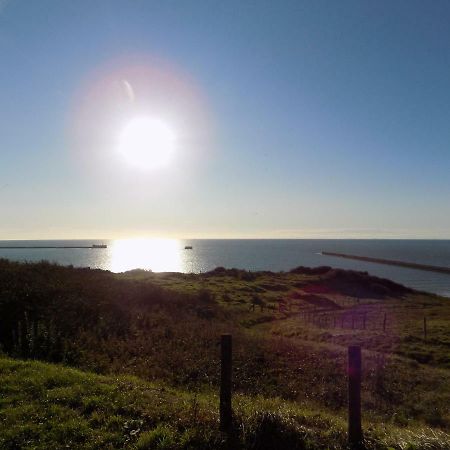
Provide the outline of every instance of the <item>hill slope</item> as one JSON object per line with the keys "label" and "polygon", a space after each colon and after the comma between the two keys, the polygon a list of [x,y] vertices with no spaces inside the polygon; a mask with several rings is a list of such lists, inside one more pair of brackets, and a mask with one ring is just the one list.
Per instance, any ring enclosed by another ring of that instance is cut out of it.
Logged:
{"label": "hill slope", "polygon": [[[132,377],[101,376],[46,363],[0,358],[0,447],[7,449],[27,448],[44,449],[77,448],[85,449],[106,448],[167,449],[214,449],[227,448],[226,438],[218,430],[217,396],[212,392],[194,393],[171,388],[158,383],[151,383]],[[234,400],[236,434],[231,448],[260,449],[308,449],[323,448],[336,449],[345,448],[346,437],[344,421],[340,418],[303,409],[297,404],[276,399],[237,395]],[[366,448],[408,448],[450,449],[449,435],[426,427],[413,430],[393,427],[371,426],[366,432]]]}
{"label": "hill slope", "polygon": [[[67,419],[81,445],[117,448],[135,443],[142,430],[169,435],[162,441],[169,442],[173,433],[176,442],[166,448],[184,447],[182,435],[193,433],[201,443],[190,447],[219,448],[225,444],[217,429],[216,409],[220,369],[219,338],[222,332],[233,334],[233,381],[236,403],[238,443],[233,443],[233,448],[262,448],[258,436],[268,443],[273,435],[279,445],[287,439],[285,448],[324,446],[334,448],[344,445],[347,398],[347,345],[361,345],[363,357],[362,404],[365,431],[376,438],[367,445],[373,447],[385,441],[399,444],[407,433],[425,437],[446,436],[450,428],[450,301],[436,296],[412,291],[390,281],[376,278],[365,273],[319,268],[297,268],[289,272],[251,272],[218,268],[206,274],[154,273],[137,270],[122,274],[45,264],[23,264],[0,260],[0,352],[19,361],[6,360],[2,375],[6,376],[1,399],[2,438],[9,448],[19,448],[27,442],[60,442],[70,435],[70,426],[61,428],[61,437],[56,436],[58,428]],[[103,399],[102,391],[89,391],[94,386],[111,386],[122,409],[116,411],[113,400]],[[58,370],[69,378],[61,393],[50,388]],[[40,360],[81,369],[83,373],[55,366],[18,362],[22,360]],[[123,431],[127,420],[145,420],[139,432]],[[166,405],[180,398],[190,405],[176,410]],[[140,377],[130,382],[131,391],[124,390],[126,376]],[[118,416],[121,426],[115,430],[108,417]],[[152,388],[138,386],[154,386],[164,399],[151,397]],[[15,363],[21,375],[15,378],[11,371]],[[85,398],[92,398],[93,403],[85,410]],[[138,390],[144,391],[145,402],[141,403]],[[100,409],[95,408],[95,397],[99,397]],[[65,388],[69,397],[68,404],[64,403]],[[110,378],[94,378],[94,372]],[[152,409],[159,401],[163,410]],[[93,434],[98,427],[100,442]],[[89,407],[97,412],[91,419]]]}

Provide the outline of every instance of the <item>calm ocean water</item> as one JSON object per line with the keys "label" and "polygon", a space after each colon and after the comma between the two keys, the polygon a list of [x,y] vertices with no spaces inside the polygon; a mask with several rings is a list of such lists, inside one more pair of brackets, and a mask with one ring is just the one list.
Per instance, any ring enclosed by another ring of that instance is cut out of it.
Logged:
{"label": "calm ocean water", "polygon": [[[344,259],[321,255],[320,251],[328,251],[450,267],[450,240],[321,240],[317,239],[297,240],[166,240],[145,239],[141,240],[119,240],[99,242],[95,240],[69,241],[0,241],[0,246],[17,245],[25,246],[44,245],[60,246],[69,245],[91,245],[95,243],[108,243],[108,249],[0,249],[0,258],[7,258],[12,260],[31,261],[47,260],[65,265],[106,269],[115,272],[120,272],[136,268],[150,269],[156,272],[168,271],[191,272],[203,272],[219,266],[230,268],[234,267],[249,270],[268,270],[277,271],[288,270],[299,265],[312,266],[327,265],[340,268],[367,271],[371,274],[391,279],[414,288],[436,293],[450,297],[450,275]],[[191,245],[193,250],[187,250],[183,247]]]}

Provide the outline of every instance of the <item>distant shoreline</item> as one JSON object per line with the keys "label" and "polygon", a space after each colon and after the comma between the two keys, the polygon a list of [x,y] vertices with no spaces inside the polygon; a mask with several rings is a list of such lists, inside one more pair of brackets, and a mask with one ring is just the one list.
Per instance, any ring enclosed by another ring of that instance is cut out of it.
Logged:
{"label": "distant shoreline", "polygon": [[[65,265],[72,265],[76,267],[92,267],[118,272],[139,268],[151,270],[155,272],[201,272],[211,270],[218,266],[251,270],[287,271],[299,265],[313,267],[326,265],[338,268],[366,271],[374,275],[390,279],[415,289],[450,297],[450,277],[447,271],[423,270],[423,266],[432,266],[450,268],[450,241],[422,240],[354,240],[280,239],[202,239],[188,240],[168,239],[164,240],[150,239],[109,240],[92,238],[88,240],[56,240],[0,241],[0,258],[29,262],[46,260]],[[372,261],[354,260],[322,255],[321,250],[348,255],[359,255],[403,262],[411,261],[424,265],[420,267],[407,267],[403,265],[376,264]],[[106,244],[108,249],[103,251],[90,249],[92,245]],[[192,246],[193,250],[185,251],[184,246]]]}
{"label": "distant shoreline", "polygon": [[216,238],[212,237],[198,238],[160,237],[132,237],[128,238],[72,238],[26,239],[0,239],[0,242],[59,242],[63,241],[68,242],[99,241],[109,242],[113,241],[144,240],[161,240],[184,241],[422,241],[429,242],[433,241],[450,242],[450,237],[443,238],[441,237],[418,237],[414,238],[408,237],[285,237],[222,237]]}

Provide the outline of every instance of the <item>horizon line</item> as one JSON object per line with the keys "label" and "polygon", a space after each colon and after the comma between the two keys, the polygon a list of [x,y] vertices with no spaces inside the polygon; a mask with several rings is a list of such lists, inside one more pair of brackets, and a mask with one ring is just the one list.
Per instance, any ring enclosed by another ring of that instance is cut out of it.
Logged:
{"label": "horizon line", "polygon": [[408,236],[362,236],[358,237],[352,236],[321,236],[299,237],[248,237],[244,236],[236,237],[179,237],[143,236],[133,236],[131,237],[110,237],[106,238],[94,237],[70,237],[35,238],[12,238],[0,239],[0,242],[25,241],[85,241],[89,240],[94,241],[108,241],[131,240],[440,240],[445,241],[450,240],[450,237],[434,237],[418,236],[414,237]]}

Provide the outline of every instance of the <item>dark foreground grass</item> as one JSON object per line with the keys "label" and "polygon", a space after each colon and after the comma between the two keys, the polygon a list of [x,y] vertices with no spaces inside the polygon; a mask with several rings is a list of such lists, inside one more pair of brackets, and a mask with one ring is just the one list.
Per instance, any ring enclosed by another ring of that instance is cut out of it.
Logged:
{"label": "dark foreground grass", "polygon": [[[345,420],[338,416],[329,415],[277,398],[268,398],[237,395],[234,400],[235,428],[232,443],[218,431],[218,398],[213,391],[189,392],[127,376],[103,376],[42,362],[13,360],[5,357],[0,359],[0,449],[42,449],[78,448],[82,449],[113,448],[150,449],[307,449],[346,449]],[[421,426],[399,428],[372,422],[365,425],[365,449],[450,449],[450,436],[444,432]]]}

